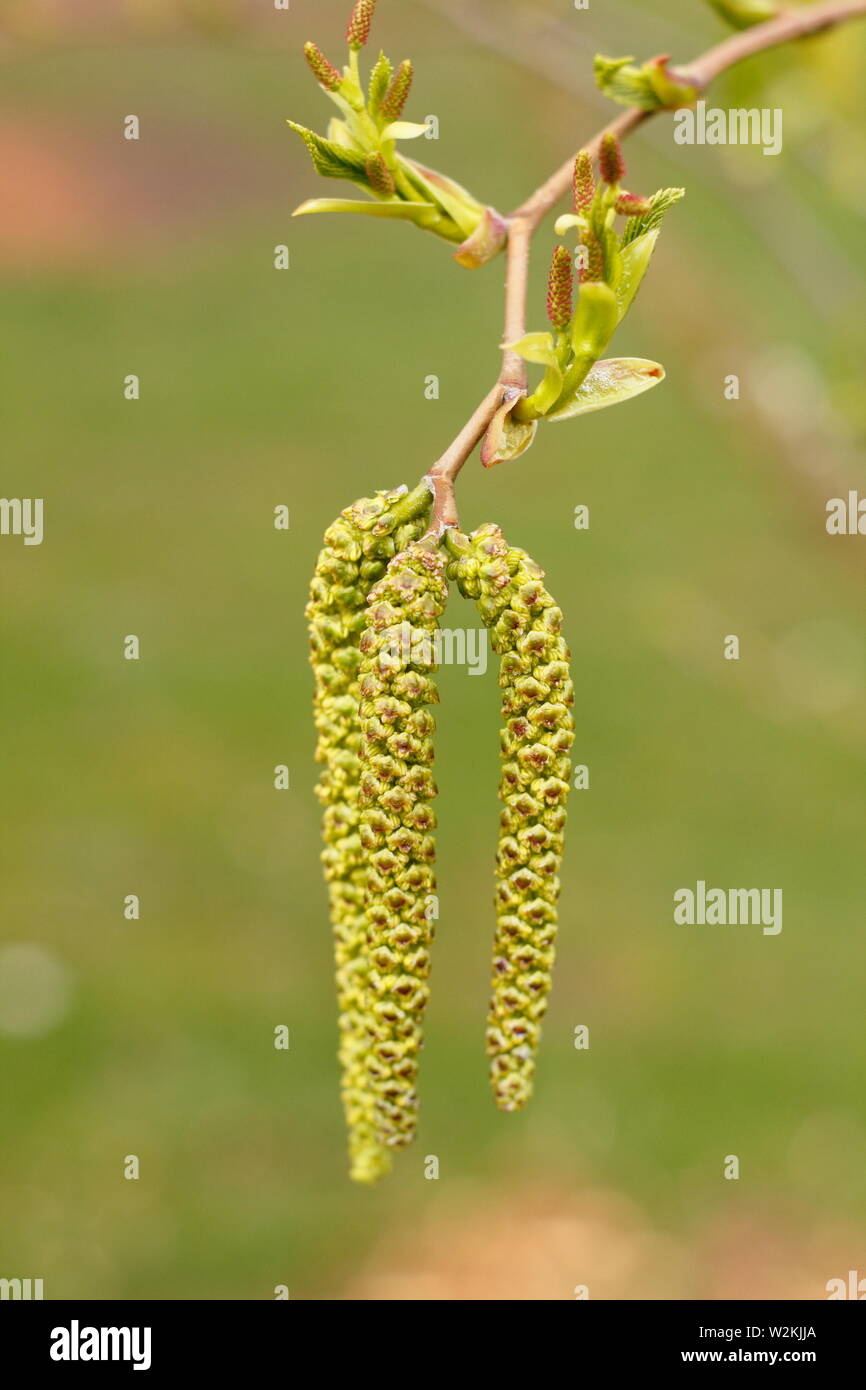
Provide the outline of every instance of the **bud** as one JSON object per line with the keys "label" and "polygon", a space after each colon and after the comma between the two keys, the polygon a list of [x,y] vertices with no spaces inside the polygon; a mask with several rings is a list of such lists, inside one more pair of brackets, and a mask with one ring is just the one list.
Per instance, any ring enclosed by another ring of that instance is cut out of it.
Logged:
{"label": "bud", "polygon": [[599,169],[602,180],[609,185],[618,185],[625,176],[625,165],[619,140],[613,132],[608,131],[602,136],[599,153]]}
{"label": "bud", "polygon": [[547,314],[550,322],[554,329],[561,331],[567,328],[572,316],[573,274],[571,253],[563,246],[557,246],[553,253],[549,275],[547,295]]}
{"label": "bud", "polygon": [[346,31],[346,36],[350,49],[357,51],[365,45],[369,36],[376,0],[357,0]]}
{"label": "bud", "polygon": [[405,59],[399,65],[381,104],[380,115],[389,121],[395,121],[399,119],[404,109],[413,80],[413,69],[411,60]]}
{"label": "bud", "polygon": [[772,0],[709,0],[714,9],[732,25],[738,29],[744,29],[769,20],[777,16],[781,8]]}
{"label": "bud", "polygon": [[589,209],[595,194],[595,184],[593,174],[591,158],[587,150],[583,149],[575,157],[573,184],[575,213],[584,213]]}
{"label": "bud", "polygon": [[633,217],[648,214],[652,209],[652,201],[648,198],[623,191],[618,194],[614,206],[617,213],[627,217]]}
{"label": "bud", "polygon": [[380,151],[367,156],[365,163],[365,172],[369,183],[374,192],[384,197],[392,197],[395,190],[394,178]]}
{"label": "bud", "polygon": [[310,41],[304,45],[304,55],[315,77],[322,87],[331,92],[336,91],[342,83],[342,74],[332,65],[314,42]]}

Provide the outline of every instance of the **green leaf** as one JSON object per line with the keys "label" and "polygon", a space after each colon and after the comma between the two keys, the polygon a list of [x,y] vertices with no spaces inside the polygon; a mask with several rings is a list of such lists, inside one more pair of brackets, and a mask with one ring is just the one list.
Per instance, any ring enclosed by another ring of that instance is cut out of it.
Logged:
{"label": "green leaf", "polygon": [[384,53],[380,52],[379,58],[371,70],[368,91],[368,105],[371,112],[377,114],[382,100],[388,88],[393,72],[393,66]]}
{"label": "green leaf", "polygon": [[359,200],[331,198],[306,200],[293,211],[293,216],[322,212],[346,212],[375,217],[408,220],[424,227],[431,213],[435,216],[437,210],[431,204],[398,200],[391,202],[367,202]]}
{"label": "green leaf", "polygon": [[382,140],[389,140],[414,139],[426,134],[429,129],[428,125],[404,121],[396,121],[385,127],[381,134]]}
{"label": "green leaf", "polygon": [[685,196],[684,188],[666,188],[657,191],[650,198],[651,207],[649,211],[637,217],[628,219],[623,235],[622,242],[623,248],[647,232],[659,228],[668,209]]}
{"label": "green leaf", "polygon": [[527,407],[541,416],[545,415],[559,398],[563,388],[564,377],[562,368],[557,361],[546,368],[543,378],[527,401]]}
{"label": "green leaf", "polygon": [[650,389],[664,379],[664,369],[660,364],[640,358],[601,359],[594,365],[572,397],[547,413],[546,419],[557,422],[626,401]]}
{"label": "green leaf", "polygon": [[596,357],[604,350],[619,320],[619,312],[615,294],[609,286],[601,282],[589,281],[580,285],[577,305],[571,329],[571,340],[575,355],[579,357],[586,355]]}
{"label": "green leaf", "polygon": [[316,170],[321,176],[348,179],[365,184],[367,183],[363,156],[350,149],[326,139],[312,131],[289,120],[288,125],[300,136],[306,146]]}
{"label": "green leaf", "polygon": [[620,321],[624,316],[634,298],[650,261],[659,233],[660,228],[656,227],[624,246],[621,253],[622,275],[616,290]]}
{"label": "green leaf", "polygon": [[509,350],[514,352],[526,361],[542,365],[558,365],[558,356],[556,352],[553,335],[548,332],[534,332],[526,334],[521,340],[503,345]]}

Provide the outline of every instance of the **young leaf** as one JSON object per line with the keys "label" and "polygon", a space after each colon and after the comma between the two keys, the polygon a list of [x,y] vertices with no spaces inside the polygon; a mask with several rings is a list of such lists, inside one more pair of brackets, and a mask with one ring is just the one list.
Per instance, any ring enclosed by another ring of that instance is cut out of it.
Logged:
{"label": "young leaf", "polygon": [[545,415],[560,397],[564,382],[563,371],[557,361],[547,366],[542,380],[528,399],[526,403],[527,408],[541,416]]}
{"label": "young leaf", "polygon": [[436,209],[431,204],[398,200],[391,202],[368,202],[359,200],[330,198],[306,200],[294,210],[292,216],[321,212],[344,212],[376,217],[409,220],[422,227],[426,226],[431,217],[436,218]]}
{"label": "young leaf", "polygon": [[383,129],[381,137],[384,140],[414,139],[426,134],[429,128],[427,124],[402,121],[397,121],[390,124]]}
{"label": "young leaf", "polygon": [[326,177],[350,179],[362,183],[366,183],[363,156],[357,154],[352,150],[328,140],[310,130],[291,121],[287,121],[289,125],[304,141],[317,173]]}
{"label": "young leaf", "polygon": [[526,361],[545,366],[558,364],[558,356],[556,352],[553,335],[548,332],[531,332],[516,342],[505,344],[505,348],[516,353]]}
{"label": "young leaf", "polygon": [[331,143],[356,154],[362,159],[366,156],[363,148],[351,133],[345,122],[337,117],[329,119],[327,130],[327,139]]}
{"label": "young leaf", "polygon": [[648,231],[659,228],[668,209],[685,196],[684,188],[666,188],[657,191],[649,199],[651,207],[649,212],[629,219],[626,224],[622,239],[623,248]]}
{"label": "young leaf", "polygon": [[382,100],[388,88],[393,71],[392,64],[382,51],[371,72],[368,90],[368,103],[370,111],[374,114],[378,113]]}
{"label": "young leaf", "polygon": [[568,230],[575,228],[582,230],[588,226],[587,219],[583,216],[572,213],[561,215],[556,221],[554,225],[554,230],[557,235],[562,235]]}
{"label": "young leaf", "polygon": [[407,157],[397,155],[397,161],[413,185],[423,197],[436,203],[453,222],[461,235],[461,239],[471,239],[485,211],[465,189],[448,177],[426,167]]}
{"label": "young leaf", "polygon": [[620,320],[625,314],[633,300],[648,266],[659,235],[659,228],[656,227],[633,240],[623,247],[621,255],[622,273],[616,292]]}
{"label": "young leaf", "polygon": [[595,82],[604,95],[621,104],[646,110],[654,110],[660,108],[661,102],[645,72],[635,65],[632,57],[613,59],[597,54],[594,60]]}
{"label": "young leaf", "polygon": [[572,397],[548,413],[545,418],[557,422],[623,402],[650,389],[664,379],[664,369],[660,364],[640,358],[601,359],[594,365]]}
{"label": "young leaf", "polygon": [[619,314],[615,295],[612,289],[602,282],[588,282],[580,286],[577,306],[571,329],[572,346],[576,357],[586,356],[597,357],[604,350],[618,322]]}

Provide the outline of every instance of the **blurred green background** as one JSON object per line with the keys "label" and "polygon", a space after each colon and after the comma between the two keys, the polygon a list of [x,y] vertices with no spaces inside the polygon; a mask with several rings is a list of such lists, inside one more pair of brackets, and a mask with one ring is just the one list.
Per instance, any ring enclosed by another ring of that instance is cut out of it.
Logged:
{"label": "blurred green background", "polygon": [[[615,351],[662,360],[667,382],[632,404],[547,430],[527,457],[486,474],[473,458],[458,490],[464,527],[492,519],[542,563],[566,617],[577,682],[575,758],[590,767],[590,789],[572,796],[558,971],[531,1108],[499,1116],[488,1096],[484,1050],[498,754],[496,677],[442,670],[438,749],[441,901],[417,1143],[375,1191],[347,1182],[336,1064],[331,952],[322,883],[303,603],[324,526],[354,497],[420,477],[495,378],[504,261],[472,274],[455,267],[446,245],[405,226],[348,218],[289,219],[298,201],[334,190],[318,182],[285,118],[323,129],[329,109],[300,56],[309,36],[338,59],[348,3],[80,3],[71,8],[30,0],[5,6],[0,154],[8,194],[0,235],[4,495],[45,497],[45,543],[2,538],[2,939],[0,946],[0,1277],[43,1277],[46,1297],[267,1299],[284,1283],[293,1298],[568,1299],[584,1283],[593,1298],[823,1297],[826,1280],[866,1266],[863,869],[864,539],[826,536],[825,501],[864,484],[864,130],[860,96],[866,25],[751,62],[711,92],[711,103],[783,108],[785,149],[678,147],[663,116],[628,141],[629,187],[686,186]],[[727,32],[708,4],[606,0],[579,12],[566,0],[381,1],[373,43],[417,63],[409,117],[440,116],[440,140],[420,154],[507,211],[613,113],[592,85],[592,53],[694,56]],[[673,926],[672,893],[696,882],[784,889],[784,931]],[[529,327],[542,327],[550,224],[536,239]],[[141,400],[123,400],[126,374],[141,376]],[[740,662],[721,657],[726,634],[740,636]],[[141,117],[140,141],[121,138],[128,113]],[[141,660],[123,660],[123,638],[139,635]],[[273,789],[276,763],[289,765],[291,790]],[[141,921],[122,916],[129,893],[141,895]],[[290,1051],[273,1049],[276,1025],[291,1028]],[[723,1180],[727,1154],[740,1157],[740,1181]],[[589,1025],[590,1050],[574,1050],[575,1025]],[[573,529],[576,505],[590,506],[590,530]],[[290,270],[273,269],[277,244],[290,246]],[[723,399],[727,374],[740,376],[740,400]],[[271,524],[279,503],[292,512],[288,533]],[[123,1179],[127,1154],[140,1157],[140,1180]],[[440,1180],[424,1180],[426,1154],[440,1158]],[[457,598],[445,623],[473,621]],[[427,375],[439,375],[440,399],[424,399]]]}

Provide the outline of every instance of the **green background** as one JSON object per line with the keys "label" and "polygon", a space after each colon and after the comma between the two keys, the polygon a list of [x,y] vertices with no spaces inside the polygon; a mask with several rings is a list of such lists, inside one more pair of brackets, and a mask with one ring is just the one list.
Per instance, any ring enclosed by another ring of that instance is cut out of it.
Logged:
{"label": "green background", "polygon": [[[319,184],[285,118],[323,129],[329,109],[300,56],[309,36],[339,62],[347,3],[164,3],[60,13],[46,3],[8,6],[0,142],[10,199],[1,234],[3,495],[45,498],[44,544],[1,538],[3,810],[0,972],[0,1277],[43,1277],[46,1297],[268,1299],[284,1283],[293,1298],[568,1299],[583,1284],[594,1298],[823,1297],[826,1280],[866,1266],[866,1117],[863,1015],[864,538],[826,536],[825,501],[863,484],[863,122],[858,116],[866,25],[751,62],[710,94],[711,103],[783,108],[784,152],[676,146],[664,115],[628,141],[629,187],[685,186],[615,351],[663,361],[668,380],[635,403],[548,429],[525,458],[487,473],[471,459],[458,488],[464,528],[492,519],[542,563],[566,618],[577,688],[575,757],[590,768],[590,789],[572,795],[556,980],[531,1107],[500,1116],[488,1096],[484,1051],[498,755],[496,678],[443,669],[438,740],[440,905],[417,1142],[374,1191],[347,1182],[336,1064],[331,950],[321,875],[303,603],[324,526],[353,498],[421,476],[496,377],[504,260],[471,274],[452,263],[448,246],[407,226],[340,217],[289,219],[302,198],[352,190]],[[413,3],[381,0],[373,42],[417,64],[409,119],[439,115],[440,140],[419,154],[506,212],[613,113],[592,83],[592,53],[693,56],[728,32],[707,4]],[[672,892],[700,878],[718,886],[783,888],[784,930],[673,926]],[[535,242],[528,327],[543,328],[550,222]],[[141,400],[123,400],[126,374],[141,376]],[[142,121],[138,143],[121,138],[127,113]],[[725,635],[740,636],[740,661],[723,660]],[[274,765],[289,765],[291,790],[274,790]],[[141,895],[141,920],[123,919],[128,893]],[[445,624],[475,622],[456,597]],[[123,638],[140,637],[140,661],[123,660]],[[272,527],[277,504],[291,508],[289,532]],[[573,1048],[575,1025],[590,1027],[589,1051]],[[273,1048],[277,1024],[291,1029],[290,1051]],[[290,270],[273,268],[277,244],[290,246]],[[573,528],[576,505],[590,507],[589,531]],[[123,1179],[127,1154],[139,1156],[140,1180]],[[728,373],[740,377],[740,400],[723,398]],[[425,1155],[439,1157],[439,1181],[424,1179]],[[740,1181],[722,1176],[729,1154],[740,1157]],[[427,375],[440,377],[439,400],[424,399]]]}

